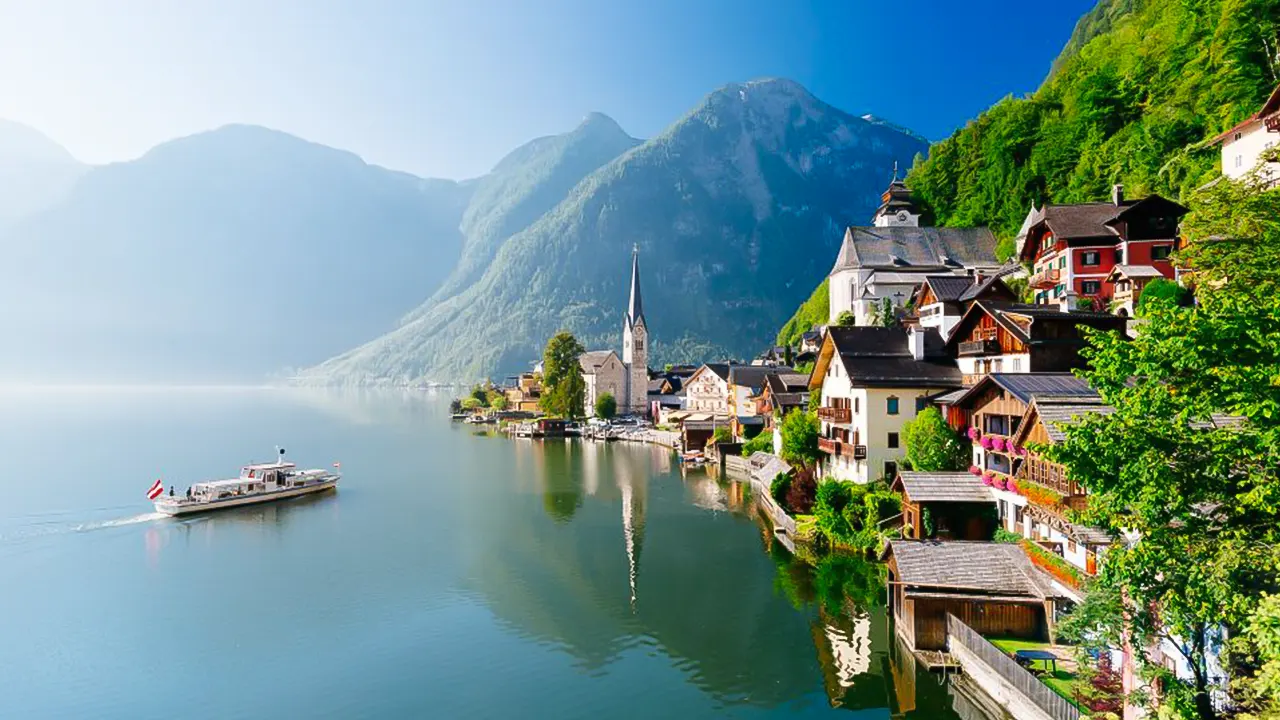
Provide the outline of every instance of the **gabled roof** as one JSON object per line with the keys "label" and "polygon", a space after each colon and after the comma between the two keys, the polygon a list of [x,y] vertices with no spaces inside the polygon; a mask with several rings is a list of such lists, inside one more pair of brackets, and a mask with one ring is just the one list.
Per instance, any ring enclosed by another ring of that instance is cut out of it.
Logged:
{"label": "gabled roof", "polygon": [[894,485],[901,488],[912,503],[929,502],[996,503],[991,491],[979,477],[967,472],[918,472],[904,471],[899,473]]}
{"label": "gabled roof", "polygon": [[1017,300],[1016,296],[1005,284],[999,275],[994,274],[985,278],[980,282],[972,284],[958,299],[962,302],[975,299],[987,292],[994,290],[1005,295],[1006,299],[1012,302]]}
{"label": "gabled roof", "polygon": [[[731,365],[724,363],[704,363],[690,376],[690,380],[704,370],[713,374],[723,381],[727,382]],[[686,380],[686,385],[689,383]]]}
{"label": "gabled roof", "polygon": [[897,269],[958,269],[964,267],[994,267],[999,265],[995,257],[996,239],[988,228],[897,227],[848,227],[832,273],[847,269],[868,268]]}
{"label": "gabled roof", "polygon": [[775,395],[793,392],[807,392],[809,375],[800,373],[783,371],[766,376],[765,383],[771,393]]}
{"label": "gabled roof", "polygon": [[949,351],[954,352],[958,343],[963,341],[973,323],[982,315],[989,315],[999,325],[1020,341],[1028,344],[1053,343],[1083,344],[1083,338],[1039,338],[1032,330],[1034,323],[1083,325],[1119,330],[1124,327],[1125,319],[1105,312],[1077,311],[1065,312],[1052,305],[1023,304],[989,300],[976,300],[967,310],[948,337],[947,344]]}
{"label": "gabled roof", "polygon": [[1098,398],[1098,394],[1083,380],[1069,373],[1061,372],[1051,373],[993,373],[983,376],[978,382],[966,389],[962,395],[954,399],[953,404],[962,406],[981,395],[990,388],[996,387],[1008,392],[1021,401],[1030,404],[1037,396],[1049,396],[1060,399],[1069,398],[1080,400]]}
{"label": "gabled roof", "polygon": [[885,558],[892,557],[896,562],[898,581],[907,586],[908,595],[915,589],[937,588],[950,592],[964,591],[979,595],[999,595],[1041,600],[1054,595],[1048,578],[1035,569],[1019,545],[993,542],[891,540],[884,554]]}
{"label": "gabled roof", "polygon": [[944,352],[942,340],[936,329],[924,330],[924,358],[918,361],[911,356],[908,330],[899,327],[889,328],[857,326],[829,328],[827,336],[810,380],[810,388],[820,387],[823,376],[831,362],[838,361],[854,387],[940,387],[959,386],[962,377],[954,359]]}
{"label": "gabled roof", "polygon": [[952,302],[959,301],[962,295],[973,287],[973,279],[967,276],[947,275],[933,275],[923,278],[922,287],[929,287],[939,302]]}
{"label": "gabled roof", "polygon": [[588,351],[579,356],[579,363],[584,373],[593,374],[603,365],[607,362],[610,356],[617,357],[615,352],[611,350],[603,351]]}
{"label": "gabled roof", "polygon": [[728,382],[732,385],[753,388],[762,388],[765,382],[765,378],[773,374],[781,373],[794,374],[794,369],[781,366],[773,367],[769,366],[735,365],[728,368]]}
{"label": "gabled roof", "polygon": [[1142,212],[1162,212],[1182,217],[1189,209],[1156,193],[1140,199],[1131,200],[1120,199],[1118,204],[1114,202],[1099,202],[1052,205],[1031,212],[1024,223],[1024,240],[1019,249],[1019,255],[1023,260],[1031,261],[1039,250],[1038,243],[1027,243],[1025,237],[1040,234],[1033,232],[1042,225],[1058,240],[1068,241],[1086,239],[1096,239],[1105,244],[1121,238],[1114,224],[1132,214]]}
{"label": "gabled roof", "polygon": [[1147,265],[1115,265],[1108,277],[1108,281],[1112,281],[1112,278],[1123,277],[1128,279],[1147,278],[1158,278],[1163,277],[1163,273],[1154,267]]}

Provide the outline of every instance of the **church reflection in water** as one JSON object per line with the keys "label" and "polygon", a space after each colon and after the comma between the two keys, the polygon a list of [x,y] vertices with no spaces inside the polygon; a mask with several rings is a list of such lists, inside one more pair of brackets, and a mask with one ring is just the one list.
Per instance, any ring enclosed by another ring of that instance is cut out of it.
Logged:
{"label": "church reflection in water", "polygon": [[[465,548],[475,593],[511,632],[567,652],[585,673],[607,673],[613,663],[636,652],[665,656],[691,683],[723,704],[772,707],[811,702],[825,694],[825,705],[834,709],[882,709],[895,718],[957,718],[946,679],[917,667],[909,654],[896,647],[882,600],[883,576],[879,564],[857,559],[833,563],[795,557],[773,546],[772,533],[760,526],[747,486],[672,467],[671,454],[656,448],[615,444],[523,441],[518,447],[518,475],[512,486],[541,503],[543,512],[530,512],[522,503],[485,503],[480,495],[469,511],[489,529],[481,543]],[[765,547],[750,541],[754,531]]]}

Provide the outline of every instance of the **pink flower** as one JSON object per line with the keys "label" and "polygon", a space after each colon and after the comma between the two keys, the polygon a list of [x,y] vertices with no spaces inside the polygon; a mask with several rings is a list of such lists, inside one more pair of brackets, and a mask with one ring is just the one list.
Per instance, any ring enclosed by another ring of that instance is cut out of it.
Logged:
{"label": "pink flower", "polygon": [[1011,477],[1006,480],[1006,489],[1011,492],[1018,493],[1018,486],[1014,478]]}
{"label": "pink flower", "polygon": [[982,436],[979,442],[981,447],[987,450],[993,450],[993,439],[988,436]]}
{"label": "pink flower", "polygon": [[1003,451],[1005,447],[1005,440],[1000,437],[994,437],[992,440],[992,449],[996,451]]}
{"label": "pink flower", "polygon": [[976,476],[982,476],[982,471],[977,465],[972,465],[968,468],[970,473]]}
{"label": "pink flower", "polygon": [[982,477],[983,484],[987,486],[992,486],[994,483],[994,477],[989,473],[984,473]]}
{"label": "pink flower", "polygon": [[1002,477],[998,477],[994,479],[994,484],[993,486],[997,489],[1002,490],[1006,489],[1006,480]]}
{"label": "pink flower", "polygon": [[975,441],[979,440],[982,436],[981,430],[976,427],[970,427],[967,434],[970,440]]}

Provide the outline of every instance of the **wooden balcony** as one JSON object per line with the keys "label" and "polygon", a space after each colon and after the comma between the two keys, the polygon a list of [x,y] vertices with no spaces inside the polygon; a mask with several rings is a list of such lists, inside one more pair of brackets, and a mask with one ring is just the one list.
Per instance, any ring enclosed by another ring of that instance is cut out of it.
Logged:
{"label": "wooden balcony", "polygon": [[1029,282],[1029,287],[1037,289],[1051,289],[1057,286],[1060,282],[1061,273],[1059,269],[1048,269],[1031,275]]}
{"label": "wooden balcony", "polygon": [[1073,498],[1085,496],[1086,492],[1081,486],[1068,478],[1062,466],[1030,454],[1022,463],[1018,475],[1018,481],[1029,481],[1049,489],[1061,495],[1068,501],[1068,506]]}
{"label": "wooden balcony", "polygon": [[851,422],[851,408],[840,408],[827,406],[818,408],[817,414],[820,420],[832,423],[847,423]]}
{"label": "wooden balcony", "polygon": [[959,356],[980,356],[1001,354],[1001,350],[998,342],[994,339],[984,339],[980,340],[967,341],[959,343],[958,352]]}
{"label": "wooden balcony", "polygon": [[867,453],[866,445],[856,445],[829,438],[819,438],[818,442],[820,451],[828,454],[852,458],[856,460],[866,459]]}

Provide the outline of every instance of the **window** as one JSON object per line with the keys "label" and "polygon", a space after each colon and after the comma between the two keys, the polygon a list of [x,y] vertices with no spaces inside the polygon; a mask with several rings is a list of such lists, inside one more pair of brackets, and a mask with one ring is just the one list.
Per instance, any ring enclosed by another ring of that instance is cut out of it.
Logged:
{"label": "window", "polygon": [[1017,373],[1022,372],[1021,362],[1021,358],[1017,357],[1012,359],[1012,372]]}
{"label": "window", "polygon": [[888,397],[886,403],[887,414],[891,415],[895,415],[899,414],[899,399],[896,397]]}
{"label": "window", "polygon": [[1066,548],[1068,552],[1073,553],[1077,552],[1077,547],[1076,543],[1072,540],[1068,538],[1066,544]]}
{"label": "window", "polygon": [[1238,141],[1242,138],[1242,133],[1240,132],[1236,132],[1233,139],[1234,141]]}
{"label": "window", "polygon": [[853,412],[856,414],[860,412],[860,397],[853,397]]}
{"label": "window", "polygon": [[1125,251],[1123,247],[1118,247],[1115,251],[1115,262],[1118,264],[1124,264],[1124,253]]}
{"label": "window", "polygon": [[1235,167],[1238,168],[1242,167],[1243,163],[1243,156],[1238,154],[1235,158]]}
{"label": "window", "polygon": [[1087,266],[1096,266],[1100,265],[1100,253],[1097,251],[1087,251],[1082,253],[1081,258],[1082,265]]}
{"label": "window", "polygon": [[1067,260],[1066,256],[1064,256],[1059,258],[1059,269],[1065,269]]}
{"label": "window", "polygon": [[889,479],[896,478],[897,474],[897,466],[896,462],[890,461],[886,461],[884,464],[884,478]]}
{"label": "window", "polygon": [[1159,246],[1153,246],[1151,250],[1151,256],[1153,260],[1165,260],[1171,255],[1171,246],[1167,245],[1161,245]]}
{"label": "window", "polygon": [[895,432],[890,432],[892,433],[888,433],[887,440],[887,446],[891,449],[895,449],[899,447],[899,434]]}
{"label": "window", "polygon": [[1003,372],[1003,363],[1002,359],[998,358],[993,361],[993,371],[997,373]]}
{"label": "window", "polygon": [[924,410],[927,406],[927,399],[923,396],[918,396],[915,401],[915,412],[918,414]]}
{"label": "window", "polygon": [[1014,507],[1014,515],[1016,523],[1022,523],[1024,518],[1024,506],[1015,504]]}
{"label": "window", "polygon": [[1101,289],[1101,285],[1100,281],[1082,281],[1081,286],[1081,292],[1086,295],[1095,295],[1099,293]]}

